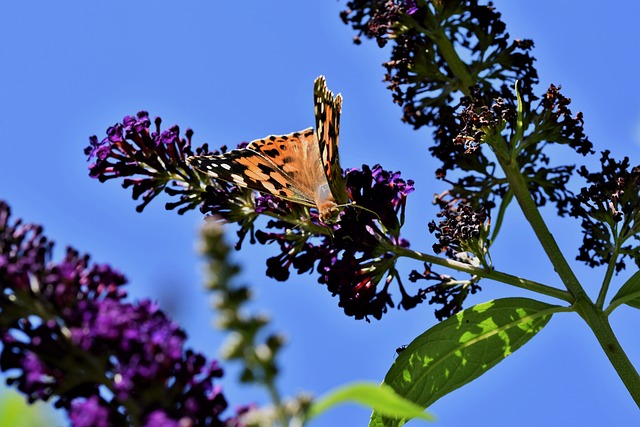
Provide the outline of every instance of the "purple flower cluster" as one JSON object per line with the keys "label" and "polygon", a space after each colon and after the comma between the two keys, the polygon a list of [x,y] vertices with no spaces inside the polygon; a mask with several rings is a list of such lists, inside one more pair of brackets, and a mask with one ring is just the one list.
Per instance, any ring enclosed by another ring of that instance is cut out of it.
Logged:
{"label": "purple flower cluster", "polygon": [[[577,171],[588,183],[573,200],[570,215],[581,219],[584,234],[583,242],[576,259],[584,262],[591,267],[609,263],[614,255],[620,256],[616,261],[615,268],[618,273],[626,267],[624,260],[628,257],[640,267],[640,248],[636,243],[640,229],[640,164],[632,167],[628,156],[619,162],[611,157],[609,150],[604,150],[601,157],[601,171],[591,173],[583,166]],[[634,243],[624,244],[632,239]]]}
{"label": "purple flower cluster", "polygon": [[592,144],[584,132],[584,125],[583,115],[580,111],[574,116],[569,108],[571,100],[559,92],[561,88],[551,84],[542,98],[537,112],[539,117],[535,119],[540,123],[536,130],[532,136],[547,141],[568,145],[578,153],[584,156],[594,153]]}
{"label": "purple flower cluster", "polygon": [[507,123],[514,124],[516,116],[515,106],[507,104],[503,98],[497,98],[493,100],[490,106],[485,104],[479,86],[471,88],[472,95],[463,99],[460,104],[464,107],[459,116],[462,127],[454,140],[455,144],[463,146],[466,154],[472,153],[479,149],[487,135],[499,135],[501,131]]}
{"label": "purple flower cluster", "polygon": [[[523,87],[522,94],[529,95],[533,86],[537,81],[537,73],[533,65],[534,58],[527,52],[534,46],[530,40],[510,40],[500,14],[491,4],[482,5],[476,0],[427,1],[421,2],[410,0],[349,0],[346,9],[340,15],[344,23],[352,26],[358,33],[354,40],[359,45],[361,36],[374,39],[381,48],[388,43],[392,44],[391,59],[383,64],[387,71],[385,79],[396,103],[403,107],[403,120],[416,128],[424,126],[436,126],[435,137],[438,144],[448,144],[455,135],[448,135],[448,114],[441,114],[443,109],[450,107],[457,95],[468,95],[468,88],[477,84],[492,98],[508,92],[515,81],[519,80]],[[451,63],[451,58],[468,58],[468,63],[459,62]],[[466,75],[458,75],[459,67],[466,67]],[[443,42],[439,34],[446,34],[449,40]]]}
{"label": "purple flower cluster", "polygon": [[[516,125],[516,107],[509,98],[498,97],[490,100],[478,85],[470,89],[471,95],[461,100],[462,109],[457,116],[458,123],[458,133],[447,148],[439,146],[438,153],[447,158],[439,172],[439,177],[453,186],[447,194],[454,199],[465,200],[473,209],[490,208],[498,203],[494,201],[503,197],[508,191],[508,184],[495,174],[496,164],[488,159],[481,150],[486,146],[503,159],[514,151],[518,153],[517,162],[528,184],[536,205],[543,206],[549,201],[556,205],[559,216],[566,215],[574,194],[566,187],[574,170],[574,165],[549,166],[550,160],[544,149],[548,144],[565,144],[583,156],[592,153],[592,144],[584,133],[581,113],[573,116],[569,108],[570,100],[562,95],[556,86],[551,85],[540,101],[536,109],[523,116],[519,130]],[[446,176],[447,171],[456,167],[472,172],[454,182],[448,180]],[[511,141],[520,141],[515,135],[524,132],[519,146],[510,146]]]}
{"label": "purple flower cluster", "polygon": [[[501,178],[494,176],[497,164],[480,149],[480,137],[484,133],[476,128],[478,123],[464,123],[470,116],[489,120],[489,124],[503,125],[497,132],[504,130],[504,121],[512,123],[517,102],[513,86],[518,80],[520,96],[528,106],[535,98],[532,87],[539,81],[530,52],[534,44],[528,40],[511,40],[499,12],[490,4],[481,4],[476,0],[461,0],[442,2],[418,2],[394,0],[350,0],[341,16],[345,24],[351,25],[361,36],[377,40],[378,45],[392,44],[390,59],[383,64],[386,69],[385,79],[394,101],[403,109],[403,121],[418,129],[424,126],[432,126],[435,144],[428,151],[443,164],[435,172],[436,177],[452,185],[449,192],[453,198],[467,200],[474,209],[492,207],[509,189]],[[550,196],[538,190],[536,194],[541,205],[548,198],[562,198],[563,194],[550,190]],[[564,179],[563,170],[547,170],[540,172],[557,181]],[[491,118],[475,109],[478,105],[491,105],[493,99],[501,99],[500,103],[486,109]],[[473,101],[473,108],[460,112],[466,106],[456,100],[469,100],[478,94],[483,94]],[[453,180],[447,180],[447,175],[454,170],[458,172]],[[447,34],[447,41],[436,35]]]}
{"label": "purple flower cluster", "polygon": [[[439,241],[432,246],[435,253],[443,253],[450,259],[456,259],[462,262],[477,260],[483,265],[490,268],[490,263],[487,259],[490,243],[488,235],[490,219],[488,206],[474,209],[463,200],[452,198],[446,192],[435,197],[435,202],[442,209],[437,216],[442,219],[438,222],[432,221],[428,224],[429,230]],[[441,307],[435,311],[436,319],[442,320],[451,316],[462,310],[464,301],[470,293],[474,294],[481,289],[476,279],[464,280],[456,280],[449,276],[434,272],[429,264],[425,263],[425,270],[421,273],[413,270],[408,278],[412,283],[421,280],[433,281],[437,283],[426,288],[424,292],[430,294],[429,304],[435,304]],[[472,253],[475,258],[469,258],[468,253]]]}
{"label": "purple flower cluster", "polygon": [[[323,236],[320,245],[309,241],[309,234],[303,230],[292,230],[291,224],[280,221],[270,221],[267,228],[280,232],[256,232],[256,237],[261,244],[278,243],[282,253],[267,260],[267,275],[278,280],[287,280],[291,266],[300,273],[316,270],[319,274],[318,282],[325,284],[330,292],[339,297],[339,306],[343,308],[346,314],[360,319],[372,316],[379,320],[389,306],[395,306],[388,290],[395,270],[396,255],[392,252],[395,246],[409,247],[409,243],[398,235],[403,222],[406,198],[413,190],[413,181],[401,179],[400,174],[385,171],[378,165],[371,168],[363,164],[362,170],[352,169],[346,172],[347,190],[354,205],[346,207],[340,214],[339,221],[331,226],[330,233]],[[415,296],[409,296],[400,283],[402,298],[400,306],[406,309],[414,307],[416,303],[409,301]],[[390,280],[385,280],[381,290],[379,286],[385,277]]]}
{"label": "purple flower cluster", "polygon": [[[113,179],[122,179],[123,188],[132,188],[132,196],[136,200],[142,196],[142,203],[136,208],[140,212],[156,197],[164,191],[170,196],[179,198],[164,205],[169,210],[179,208],[177,213],[182,214],[199,206],[203,213],[214,213],[218,216],[231,222],[241,223],[239,248],[240,243],[246,234],[252,231],[253,218],[248,218],[247,211],[253,209],[253,192],[222,181],[212,182],[207,175],[190,167],[186,162],[186,158],[193,155],[218,154],[227,150],[224,145],[220,151],[209,151],[208,144],[192,149],[191,142],[193,131],[188,128],[184,137],[180,137],[180,128],[176,125],[162,131],[160,127],[162,120],[158,117],[154,118],[155,129],[151,129],[151,121],[146,111],[140,111],[135,116],[125,116],[122,121],[107,129],[107,136],[99,141],[96,136],[90,137],[90,145],[84,149],[90,160],[90,176],[103,182]],[[238,148],[244,147],[247,143],[241,143]]]}
{"label": "purple flower cluster", "polygon": [[69,248],[62,262],[51,261],[52,244],[42,233],[42,227],[10,221],[10,209],[6,203],[0,201],[0,322],[3,347],[0,357],[0,368],[9,374],[8,383],[13,384],[32,401],[55,398],[55,405],[66,410],[74,426],[118,426],[122,425],[171,426],[237,426],[237,418],[223,419],[221,415],[228,405],[219,387],[213,382],[222,376],[222,371],[216,362],[208,362],[204,356],[184,348],[186,334],[154,304],[146,300],[135,303],[125,302],[125,277],[107,265],[89,264],[89,258]]}
{"label": "purple flower cluster", "polygon": [[[164,131],[160,131],[161,119],[157,116],[154,121],[155,130],[151,130],[151,121],[146,111],[141,111],[135,116],[125,116],[122,122],[108,128],[106,137],[99,141],[96,136],[90,137],[90,145],[84,149],[90,160],[95,162],[90,165],[90,176],[104,182],[111,179],[123,178],[123,188],[131,187],[133,198],[137,199],[142,196],[142,202],[136,209],[141,212],[147,204],[163,191],[173,196],[180,195],[180,201],[166,204],[167,210],[182,206],[178,212],[181,214],[196,207],[200,201],[195,190],[183,183],[198,183],[195,173],[186,163],[185,158],[194,154],[191,148],[191,138],[194,132],[188,128],[184,138],[180,138],[180,129],[175,125]],[[208,148],[206,144],[196,150],[196,154],[208,154]],[[178,188],[167,187],[168,182],[182,182]]]}
{"label": "purple flower cluster", "polygon": [[[200,205],[201,212],[239,224],[237,250],[247,235],[252,243],[278,242],[282,251],[280,255],[267,260],[267,275],[278,280],[287,280],[290,267],[302,272],[317,270],[320,283],[326,284],[329,290],[340,298],[340,304],[348,314],[360,318],[371,315],[379,319],[388,305],[393,306],[387,283],[381,291],[378,285],[395,265],[394,246],[408,246],[408,242],[400,238],[400,230],[404,222],[406,198],[413,190],[413,181],[402,179],[399,173],[386,171],[377,165],[371,168],[365,165],[361,170],[352,169],[346,173],[346,186],[352,205],[344,207],[337,222],[327,225],[320,221],[316,212],[304,206],[217,180],[212,180],[209,176],[189,167],[184,159],[191,154],[209,154],[208,145],[191,151],[191,131],[187,131],[186,139],[179,136],[177,125],[161,132],[159,118],[155,119],[156,131],[150,131],[150,121],[146,112],[139,112],[136,118],[128,116],[120,123],[108,129],[106,137],[100,143],[96,137],[91,138],[91,144],[85,151],[95,162],[91,167],[91,175],[103,181],[114,178],[123,178],[124,187],[132,186],[134,198],[144,194],[140,210],[163,190],[172,196],[179,196],[179,201],[165,205],[170,209],[182,205],[180,213]],[[256,229],[256,220],[261,214],[275,218],[266,225],[269,232]],[[400,284],[402,296],[401,308],[415,305]],[[172,187],[166,186],[171,180],[177,183]],[[319,245],[315,240],[316,236],[322,240]]]}
{"label": "purple flower cluster", "polygon": [[416,13],[419,9],[417,5],[415,0],[404,0],[404,7],[407,14],[412,14]]}
{"label": "purple flower cluster", "polygon": [[430,233],[434,233],[439,242],[433,245],[433,249],[435,253],[446,253],[447,257],[451,259],[455,259],[458,253],[465,251],[473,252],[476,257],[483,259],[485,252],[489,249],[484,246],[488,227],[489,213],[484,209],[473,210],[469,205],[455,203],[457,204],[442,206],[444,209],[437,214],[438,218],[442,218],[438,223],[431,221],[428,225]]}
{"label": "purple flower cluster", "polygon": [[402,14],[412,15],[420,10],[415,0],[357,0],[347,2],[348,9],[340,13],[340,17],[345,24],[352,23],[355,29],[359,29],[359,35],[354,38],[354,43],[361,44],[360,35],[364,35],[369,38],[375,38],[380,47],[384,47],[387,43],[389,39],[396,37],[394,33],[394,28],[401,18]]}
{"label": "purple flower cluster", "polygon": [[456,280],[452,277],[448,275],[435,273],[430,264],[424,263],[424,272],[420,272],[413,270],[408,277],[411,282],[416,282],[420,280],[432,281],[436,283],[424,289],[423,293],[428,293],[432,295],[428,302],[431,304],[436,304],[442,306],[434,311],[437,319],[441,321],[452,316],[462,310],[464,301],[469,294],[474,294],[482,289],[476,280]]}

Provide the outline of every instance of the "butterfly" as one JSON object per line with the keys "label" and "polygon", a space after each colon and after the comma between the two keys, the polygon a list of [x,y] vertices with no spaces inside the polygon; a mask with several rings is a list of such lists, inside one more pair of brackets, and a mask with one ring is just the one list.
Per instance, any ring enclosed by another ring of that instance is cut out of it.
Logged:
{"label": "butterfly", "polygon": [[342,207],[346,205],[349,199],[339,161],[338,149],[339,127],[342,99],[340,93],[336,96],[327,88],[324,76],[320,76],[314,82],[314,108],[316,129],[310,128],[284,135],[272,135],[250,142],[244,149],[236,149],[219,155],[190,157],[186,160],[190,165],[214,178],[232,183],[238,186],[254,190],[317,209],[322,222],[334,220]]}

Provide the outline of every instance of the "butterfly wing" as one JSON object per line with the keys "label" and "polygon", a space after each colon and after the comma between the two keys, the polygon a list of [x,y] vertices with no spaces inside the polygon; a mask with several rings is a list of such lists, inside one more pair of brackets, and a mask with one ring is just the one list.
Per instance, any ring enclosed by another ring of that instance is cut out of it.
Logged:
{"label": "butterfly wing", "polygon": [[348,203],[348,196],[339,160],[338,148],[339,130],[339,124],[342,102],[342,98],[340,94],[336,96],[327,88],[326,81],[324,76],[319,76],[314,83],[314,108],[316,124],[316,133],[318,141],[321,160],[328,183],[332,194],[337,204],[342,205]]}
{"label": "butterfly wing", "polygon": [[296,184],[297,169],[292,161],[292,148],[295,144],[296,136],[301,133],[296,132],[291,134],[278,136],[273,135],[266,138],[253,141],[244,149],[236,149],[220,155],[212,156],[195,156],[188,159],[189,164],[214,178],[226,181],[242,187],[273,195],[291,201],[309,206],[315,206],[313,196],[305,189]]}
{"label": "butterfly wing", "polygon": [[339,162],[338,151],[339,121],[342,101],[341,95],[335,96],[327,88],[325,78],[321,76],[314,81],[314,97],[316,124],[316,132],[311,128],[285,135],[272,135],[265,138],[253,141],[244,149],[235,150],[216,156],[200,156],[188,158],[188,162],[196,168],[215,178],[301,204],[317,208],[321,218],[328,219],[335,215],[335,204],[347,204],[348,196]]}

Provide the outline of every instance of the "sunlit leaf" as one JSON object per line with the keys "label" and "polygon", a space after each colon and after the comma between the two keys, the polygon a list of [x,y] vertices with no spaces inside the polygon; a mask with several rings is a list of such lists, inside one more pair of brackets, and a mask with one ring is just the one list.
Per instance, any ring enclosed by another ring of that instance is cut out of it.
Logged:
{"label": "sunlit leaf", "polygon": [[612,300],[606,311],[610,313],[614,309],[618,306],[623,303],[635,308],[640,309],[640,271],[638,271],[628,279],[626,283],[622,286]]}
{"label": "sunlit leaf", "polygon": [[[554,312],[567,310],[562,307],[556,306],[525,298],[506,298],[477,305],[463,311],[431,328],[416,338],[398,357],[386,375],[384,382],[394,388],[398,393],[425,408],[443,396],[480,376],[522,346],[540,331],[547,323]],[[404,424],[409,417],[390,419],[375,411],[369,426],[398,426]]]}
{"label": "sunlit leaf", "polygon": [[425,420],[433,420],[432,416],[424,412],[423,408],[408,400],[400,396],[390,386],[363,382],[357,382],[334,390],[317,400],[311,407],[307,416],[309,419],[318,415],[336,405],[347,403],[356,403],[375,409],[376,413],[380,413],[393,418],[421,418]]}
{"label": "sunlit leaf", "polygon": [[62,420],[53,411],[49,404],[42,402],[37,402],[34,404],[28,404],[25,397],[14,390],[2,387],[0,390],[0,426],[40,427],[62,425]]}

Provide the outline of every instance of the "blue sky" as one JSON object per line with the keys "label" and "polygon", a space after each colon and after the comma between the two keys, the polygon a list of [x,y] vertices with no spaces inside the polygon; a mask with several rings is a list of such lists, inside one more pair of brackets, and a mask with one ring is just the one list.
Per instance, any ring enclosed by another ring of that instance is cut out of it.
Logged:
{"label": "blue sky", "polygon": [[[119,268],[130,280],[130,296],[156,298],[189,332],[191,346],[214,357],[223,338],[212,326],[209,296],[202,290],[202,266],[195,247],[202,216],[196,211],[182,217],[163,209],[164,199],[151,204],[143,214],[136,213],[130,195],[115,182],[101,184],[89,178],[83,149],[93,133],[101,137],[108,126],[143,109],[171,124],[195,130],[194,142],[220,146],[313,126],[312,88],[314,78],[324,73],[331,89],[344,95],[341,134],[341,161],[344,168],[379,163],[416,181],[416,191],[409,198],[405,235],[415,248],[429,253],[433,240],[425,225],[435,215],[431,197],[445,188],[433,178],[434,163],[428,153],[430,130],[414,131],[400,122],[400,111],[381,81],[388,52],[367,41],[357,47],[350,41],[355,34],[337,17],[345,2],[306,2],[278,0],[269,2],[153,1],[59,1],[4,1],[0,5],[0,197],[10,202],[15,216],[45,225],[46,233],[57,242],[58,256],[69,244]],[[602,2],[514,2],[495,0],[513,38],[533,38],[542,92],[550,83],[561,84],[565,95],[573,99],[572,110],[585,112],[585,128],[597,150],[610,149],[616,157],[630,156],[633,164],[640,163],[640,89],[636,82],[640,59],[635,32],[640,3],[628,0],[604,8]],[[584,323],[576,315],[557,315],[533,341],[481,378],[431,406],[440,426],[479,425],[583,425],[637,425],[637,409]],[[271,313],[274,328],[286,332],[290,340],[282,359],[281,388],[286,395],[305,390],[320,394],[355,379],[380,381],[393,361],[395,349],[435,323],[432,306],[424,305],[409,312],[391,310],[381,321],[363,322],[344,316],[336,301],[312,276],[293,276],[284,284],[264,277],[264,261],[275,249],[246,245],[235,257],[244,267],[243,280],[254,285],[257,296],[253,309]],[[515,204],[491,255],[500,270],[559,286],[559,282]],[[624,306],[613,314],[611,322],[630,358],[640,367],[640,341],[635,327],[639,313]],[[366,425],[369,410],[347,405],[313,422],[312,427]],[[554,220],[551,208],[543,212],[562,248],[573,258],[580,240],[578,223]],[[235,385],[235,368],[229,365],[223,384],[231,404],[266,401],[265,393]],[[487,281],[469,304],[507,296],[531,294]],[[576,272],[593,294],[605,271],[591,270],[576,264]],[[557,150],[563,161],[580,161],[567,152]],[[421,266],[408,262],[400,264],[406,273]]]}

